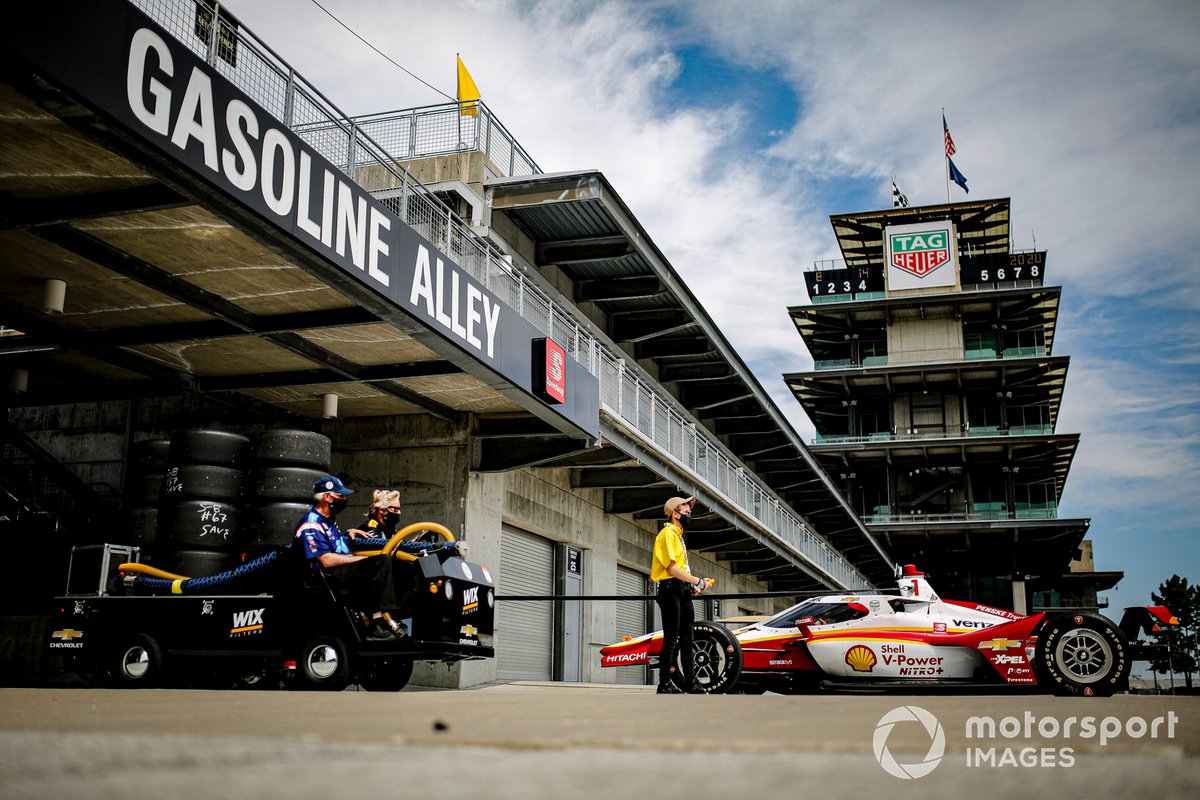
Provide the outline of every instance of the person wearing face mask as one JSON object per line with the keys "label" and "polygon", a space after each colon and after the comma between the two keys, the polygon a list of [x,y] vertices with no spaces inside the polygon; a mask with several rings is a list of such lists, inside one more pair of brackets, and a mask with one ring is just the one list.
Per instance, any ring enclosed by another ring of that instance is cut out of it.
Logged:
{"label": "person wearing face mask", "polygon": [[374,491],[372,500],[366,520],[357,528],[351,529],[348,533],[351,538],[378,538],[389,539],[395,532],[401,514],[400,496],[398,491],[382,489]]}
{"label": "person wearing face mask", "polygon": [[714,580],[694,576],[690,572],[683,534],[695,503],[695,497],[672,497],[663,505],[666,521],[656,538],[653,551],[651,578],[656,583],[656,601],[661,611],[663,642],[659,660],[659,684],[657,692],[661,694],[677,693],[681,691],[672,680],[676,668],[674,663],[677,652],[682,654],[683,675],[680,682],[685,693],[696,693],[700,691],[695,680],[692,653],[692,625],[695,617],[691,600],[713,584]]}
{"label": "person wearing face mask", "polygon": [[378,641],[404,637],[406,633],[390,614],[400,608],[393,571],[393,558],[384,556],[361,556],[352,553],[347,540],[338,527],[334,517],[347,507],[348,497],[354,493],[337,476],[327,475],[315,482],[313,489],[314,506],[298,524],[295,538],[303,550],[308,570],[313,574],[322,573],[333,590],[344,598],[354,608],[366,611],[371,621],[367,638]]}

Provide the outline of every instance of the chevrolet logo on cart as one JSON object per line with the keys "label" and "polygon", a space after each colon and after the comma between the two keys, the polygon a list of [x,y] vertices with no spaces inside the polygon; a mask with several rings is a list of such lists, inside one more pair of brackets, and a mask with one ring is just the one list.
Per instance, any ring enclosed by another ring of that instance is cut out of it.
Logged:
{"label": "chevrolet logo on cart", "polygon": [[985,650],[989,649],[995,652],[1002,651],[1016,647],[1020,647],[1023,643],[1019,640],[997,639],[982,641],[978,646],[980,650]]}
{"label": "chevrolet logo on cart", "polygon": [[84,646],[81,641],[72,641],[83,636],[83,632],[70,628],[53,631],[51,635],[53,640],[50,644],[50,648],[55,649],[78,649]]}
{"label": "chevrolet logo on cart", "polygon": [[479,630],[473,626],[469,625],[465,625],[460,628],[460,634],[471,637],[477,636]]}

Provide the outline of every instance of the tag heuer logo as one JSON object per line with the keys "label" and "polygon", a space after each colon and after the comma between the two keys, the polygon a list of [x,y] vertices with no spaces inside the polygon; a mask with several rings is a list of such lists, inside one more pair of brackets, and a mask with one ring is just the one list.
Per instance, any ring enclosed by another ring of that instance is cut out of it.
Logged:
{"label": "tag heuer logo", "polygon": [[890,234],[891,250],[891,265],[907,272],[919,278],[923,278],[950,260],[947,230],[936,230],[925,232]]}

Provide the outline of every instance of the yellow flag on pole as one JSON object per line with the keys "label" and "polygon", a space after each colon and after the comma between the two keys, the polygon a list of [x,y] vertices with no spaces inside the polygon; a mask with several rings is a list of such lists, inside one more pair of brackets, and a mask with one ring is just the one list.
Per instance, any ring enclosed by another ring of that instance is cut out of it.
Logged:
{"label": "yellow flag on pole", "polygon": [[473,116],[477,115],[477,105],[480,98],[480,94],[471,76],[459,56],[457,60],[457,97],[460,107],[460,114]]}

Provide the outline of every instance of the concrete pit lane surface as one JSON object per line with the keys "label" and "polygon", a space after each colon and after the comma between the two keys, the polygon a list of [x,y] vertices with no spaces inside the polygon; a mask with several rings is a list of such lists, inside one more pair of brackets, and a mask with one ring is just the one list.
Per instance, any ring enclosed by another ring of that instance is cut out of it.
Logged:
{"label": "concrete pit lane surface", "polygon": [[506,682],[464,691],[410,689],[397,694],[349,691],[333,694],[263,691],[0,689],[0,798],[119,798],[164,796],[188,798],[555,798],[794,798],[935,797],[1006,798],[1019,797],[1200,797],[1200,697],[1125,695],[1104,699],[987,695],[655,696],[651,687]]}

